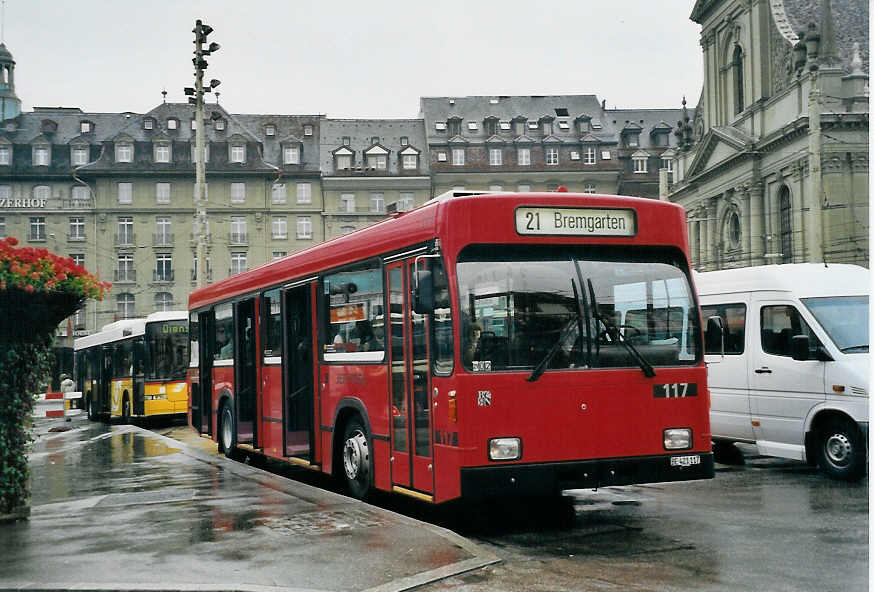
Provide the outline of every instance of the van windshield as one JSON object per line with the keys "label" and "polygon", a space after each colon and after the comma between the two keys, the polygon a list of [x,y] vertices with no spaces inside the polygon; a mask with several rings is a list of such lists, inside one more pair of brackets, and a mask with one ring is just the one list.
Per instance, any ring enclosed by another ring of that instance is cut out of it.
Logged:
{"label": "van windshield", "polygon": [[617,247],[492,247],[475,246],[466,248],[458,257],[457,271],[462,320],[462,362],[467,369],[476,372],[503,371],[528,371],[534,381],[544,370],[640,366],[644,372],[652,372],[652,367],[695,364],[700,356],[698,312],[687,277],[676,255],[661,249],[649,251],[639,247],[634,252]]}
{"label": "van windshield", "polygon": [[826,332],[838,349],[843,353],[865,353],[869,351],[869,300],[868,296],[838,296],[834,297],[807,298],[802,301]]}

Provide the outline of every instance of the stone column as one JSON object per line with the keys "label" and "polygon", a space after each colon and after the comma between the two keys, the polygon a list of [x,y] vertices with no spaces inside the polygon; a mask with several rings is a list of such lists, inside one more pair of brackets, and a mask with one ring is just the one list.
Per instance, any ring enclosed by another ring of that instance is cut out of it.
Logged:
{"label": "stone column", "polygon": [[746,196],[748,207],[749,225],[749,240],[748,244],[749,262],[750,267],[764,264],[764,217],[763,198],[764,190],[763,183],[760,181],[751,184],[748,189]]}

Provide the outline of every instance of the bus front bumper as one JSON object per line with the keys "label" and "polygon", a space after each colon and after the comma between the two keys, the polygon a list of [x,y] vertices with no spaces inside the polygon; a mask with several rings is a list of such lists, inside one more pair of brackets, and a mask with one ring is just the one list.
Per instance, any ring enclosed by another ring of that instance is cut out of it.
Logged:
{"label": "bus front bumper", "polygon": [[705,479],[714,478],[714,465],[712,453],[688,452],[690,453],[626,458],[532,464],[514,464],[479,467],[461,468],[461,495],[465,498],[481,498],[514,495],[539,495],[552,494],[565,489],[584,489],[635,484]]}

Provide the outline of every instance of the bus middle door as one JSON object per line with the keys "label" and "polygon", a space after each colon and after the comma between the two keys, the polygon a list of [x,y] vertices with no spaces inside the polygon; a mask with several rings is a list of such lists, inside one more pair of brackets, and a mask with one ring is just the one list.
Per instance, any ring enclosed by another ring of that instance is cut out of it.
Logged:
{"label": "bus middle door", "polygon": [[431,416],[430,385],[430,365],[428,348],[427,317],[412,311],[410,296],[414,266],[410,261],[388,264],[386,268],[389,291],[389,309],[386,321],[390,328],[386,333],[390,338],[391,387],[392,445],[392,484],[401,487],[411,487],[416,490],[429,493],[433,492],[433,434]]}

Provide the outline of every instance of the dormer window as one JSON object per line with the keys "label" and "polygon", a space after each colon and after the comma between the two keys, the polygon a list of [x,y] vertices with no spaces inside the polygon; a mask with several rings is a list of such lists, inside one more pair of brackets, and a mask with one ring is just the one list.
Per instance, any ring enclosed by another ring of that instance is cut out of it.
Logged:
{"label": "dormer window", "polygon": [[217,131],[224,131],[226,128],[226,120],[222,119],[217,119],[214,123],[214,129]]}
{"label": "dormer window", "polygon": [[515,130],[515,136],[521,136],[525,134],[526,124],[526,119],[522,118],[518,118],[513,121]]}
{"label": "dormer window", "polygon": [[510,131],[511,127],[511,125],[509,121],[500,121],[499,123],[499,127],[501,131]]}
{"label": "dormer window", "polygon": [[305,125],[304,128],[304,135],[307,136],[312,136],[313,134],[313,126],[311,125]]}
{"label": "dormer window", "polygon": [[570,127],[568,122],[564,120],[560,120],[558,123],[559,129],[564,131],[568,131]]}
{"label": "dormer window", "polygon": [[81,145],[71,146],[71,164],[74,166],[81,166],[87,164],[89,155],[89,150],[87,146]]}
{"label": "dormer window", "polygon": [[152,118],[145,118],[143,121],[143,129],[146,130],[153,130],[155,126],[155,120]]}
{"label": "dormer window", "polygon": [[475,122],[468,122],[468,130],[471,131],[477,131],[478,129],[478,124]]}
{"label": "dormer window", "polygon": [[553,122],[554,120],[550,117],[541,119],[542,129],[542,133],[547,136],[553,134]]}
{"label": "dormer window", "polygon": [[155,145],[153,151],[153,157],[155,163],[169,163],[171,159],[171,148],[169,143],[161,143]]}
{"label": "dormer window", "polygon": [[245,144],[232,144],[229,148],[229,159],[231,163],[246,163],[246,148]]}
{"label": "dormer window", "polygon": [[455,136],[460,134],[461,130],[461,119],[457,118],[454,118],[447,121],[448,131],[449,136]]}
{"label": "dormer window", "polygon": [[348,146],[342,146],[342,147],[334,151],[333,155],[334,159],[334,167],[336,171],[351,169],[353,165],[354,153]]}
{"label": "dormer window", "polygon": [[91,133],[93,130],[93,126],[92,122],[88,121],[81,121],[80,124],[80,133]]}
{"label": "dormer window", "polygon": [[283,149],[283,164],[293,164],[295,165],[300,164],[300,148],[297,146],[285,146]]}
{"label": "dormer window", "polygon": [[269,124],[265,126],[264,131],[266,136],[275,136],[276,132],[276,128],[274,124]]}
{"label": "dormer window", "polygon": [[169,118],[166,123],[167,129],[170,130],[177,130],[179,121],[175,118]]}
{"label": "dormer window", "polygon": [[409,142],[408,137],[402,136],[400,138],[400,145],[403,146],[408,146],[409,144]]}
{"label": "dormer window", "polygon": [[351,142],[351,138],[349,136],[346,136],[342,137],[342,145],[345,146],[350,146]]}
{"label": "dormer window", "polygon": [[33,166],[49,166],[50,162],[50,149],[48,145],[42,145],[38,146],[33,146]]}
{"label": "dormer window", "polygon": [[498,134],[498,122],[497,118],[492,117],[488,117],[483,122],[486,135],[491,136]]}
{"label": "dormer window", "polygon": [[419,152],[414,148],[409,146],[400,152],[401,158],[401,165],[403,170],[417,170],[419,167]]}
{"label": "dormer window", "polygon": [[446,131],[447,127],[445,122],[441,122],[437,121],[439,122],[435,122],[435,130],[439,132],[441,132]]}
{"label": "dormer window", "polygon": [[190,129],[193,131],[197,129],[197,121],[196,119],[192,119],[190,123]]}
{"label": "dormer window", "polygon": [[387,166],[388,150],[378,145],[375,145],[365,151],[366,165],[369,168],[380,170],[386,170]]}
{"label": "dormer window", "polygon": [[537,130],[539,126],[538,122],[534,121],[530,121],[529,123],[528,121],[528,129],[531,130]]}
{"label": "dormer window", "polygon": [[627,147],[639,147],[639,133],[631,133],[626,136]]}
{"label": "dormer window", "polygon": [[133,159],[133,144],[125,142],[126,143],[119,143],[115,145],[115,161],[119,163],[130,163]]}
{"label": "dormer window", "polygon": [[644,174],[648,172],[648,153],[641,151],[632,154],[633,170],[635,174]]}
{"label": "dormer window", "polygon": [[12,145],[0,145],[0,165],[6,166],[11,164],[12,154]]}
{"label": "dormer window", "polygon": [[[191,146],[191,160],[193,164],[198,162],[196,143],[192,141]],[[205,162],[209,162],[210,158],[210,143],[206,142],[203,147],[204,152],[205,156]]]}

